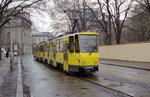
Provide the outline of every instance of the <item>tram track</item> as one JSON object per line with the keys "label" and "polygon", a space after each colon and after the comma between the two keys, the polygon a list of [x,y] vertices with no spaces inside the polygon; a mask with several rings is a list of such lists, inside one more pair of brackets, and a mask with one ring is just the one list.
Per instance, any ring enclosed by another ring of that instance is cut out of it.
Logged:
{"label": "tram track", "polygon": [[94,87],[96,87],[100,88],[100,90],[110,93],[113,95],[115,96],[113,97],[135,97],[133,96],[128,94],[121,91],[116,90],[106,86],[98,83],[90,80],[91,79],[87,79],[87,77],[79,75],[74,74],[76,75],[72,74],[74,75],[65,75],[67,74],[62,71],[59,71],[52,68],[50,68],[52,67],[46,64],[42,64],[44,65],[48,68],[55,71],[55,72],[63,74],[63,76],[67,76],[72,79],[76,80],[80,80],[90,84],[94,85]]}
{"label": "tram track", "polygon": [[133,96],[128,94],[121,91],[116,90],[109,87],[103,85],[90,80],[82,78],[83,77],[78,77],[80,80],[93,84],[102,88],[106,89],[106,91],[113,91],[110,93],[115,93],[113,92],[118,93],[118,96],[121,97],[119,96],[124,97],[135,97]]}
{"label": "tram track", "polygon": [[[86,76],[76,75],[77,74],[73,75],[75,74],[71,75],[65,75],[67,74],[60,70],[57,70],[51,66],[48,65],[44,63],[42,63],[43,65],[50,69],[54,72],[61,73],[61,75],[66,76],[68,76],[66,77],[70,79],[74,80],[72,79],[79,81],[77,80],[84,81],[86,83],[87,83],[92,86],[93,84],[93,88],[94,87],[99,89],[100,87],[100,91],[103,91],[109,94],[113,95],[113,97],[135,97],[132,95],[128,94],[123,91],[120,91],[116,89],[112,89],[115,87],[112,88],[106,85],[104,85],[98,82],[94,81],[96,77],[99,79],[100,75],[98,74],[99,75],[96,74],[92,79],[92,75],[90,78],[90,76]],[[116,80],[117,82],[119,81],[117,80]],[[110,78],[109,80],[111,80]],[[94,77],[94,80],[93,79]],[[145,85],[144,86],[145,88]]]}
{"label": "tram track", "polygon": [[135,86],[140,87],[144,89],[150,90],[149,76],[150,72],[148,71],[146,71],[134,68],[131,69],[126,67],[125,68],[122,66],[112,66],[108,67],[108,63],[107,65],[103,65],[102,67],[105,67],[101,69],[99,75],[98,73],[99,78],[107,78],[109,80],[117,81],[123,83],[129,84]]}
{"label": "tram track", "polygon": [[129,68],[142,70],[149,71],[150,71],[150,69],[137,67],[131,66],[121,65],[109,63],[99,63],[101,64],[114,66],[123,67]]}
{"label": "tram track", "polygon": [[[97,72],[89,76],[73,74],[74,75],[67,75],[64,71],[58,70],[57,71],[54,67],[42,62],[38,62],[34,60],[33,60],[34,62],[32,63],[37,64],[42,67],[42,71],[43,71],[45,67],[49,69],[46,72],[45,70],[45,74],[49,73],[53,75],[54,75],[54,79],[58,79],[57,81],[63,84],[64,84],[65,87],[62,87],[67,89],[63,89],[70,93],[70,88],[79,91],[81,91],[81,93],[85,93],[85,92],[89,95],[92,93],[97,96],[95,96],[96,97],[100,97],[98,96],[107,97],[150,97],[146,95],[149,95],[150,84],[146,84],[137,82],[136,80],[132,80],[119,76],[114,75],[110,73],[111,74],[108,74],[104,72]],[[33,85],[26,84],[30,89],[32,86]],[[32,88],[31,92],[35,94],[33,95],[36,95],[34,90]],[[104,94],[108,95],[106,96],[102,95]],[[90,97],[94,97],[94,96],[87,96]],[[92,91],[88,93],[88,91]],[[39,65],[44,65],[42,66]],[[26,69],[28,70],[27,67]],[[47,77],[46,79],[48,80]],[[27,62],[26,64],[28,64]],[[27,70],[26,72],[28,72]],[[38,74],[37,76],[39,76]],[[32,97],[31,95],[30,97]],[[82,94],[81,95],[82,97]]]}

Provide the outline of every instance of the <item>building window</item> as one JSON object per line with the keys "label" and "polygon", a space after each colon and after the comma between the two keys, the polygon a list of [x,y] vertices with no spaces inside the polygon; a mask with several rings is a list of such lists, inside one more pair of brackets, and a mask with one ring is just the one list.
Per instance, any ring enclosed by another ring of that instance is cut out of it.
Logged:
{"label": "building window", "polygon": [[8,32],[8,44],[10,44],[10,38],[11,40],[10,33],[10,32]]}

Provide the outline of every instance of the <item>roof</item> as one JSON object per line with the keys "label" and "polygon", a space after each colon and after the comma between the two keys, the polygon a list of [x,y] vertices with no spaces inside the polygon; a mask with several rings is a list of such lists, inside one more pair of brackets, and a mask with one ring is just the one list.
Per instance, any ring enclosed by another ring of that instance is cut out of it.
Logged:
{"label": "roof", "polygon": [[56,38],[52,40],[46,42],[54,41],[54,40],[63,38],[69,36],[73,36],[77,34],[99,34],[95,32],[76,32],[78,33],[69,34]]}
{"label": "roof", "polygon": [[95,32],[79,32],[77,33],[69,34],[56,38],[52,40],[51,40],[44,42],[38,44],[40,45],[45,44],[45,43],[53,41],[59,39],[69,36],[73,36],[77,34],[99,34]]}

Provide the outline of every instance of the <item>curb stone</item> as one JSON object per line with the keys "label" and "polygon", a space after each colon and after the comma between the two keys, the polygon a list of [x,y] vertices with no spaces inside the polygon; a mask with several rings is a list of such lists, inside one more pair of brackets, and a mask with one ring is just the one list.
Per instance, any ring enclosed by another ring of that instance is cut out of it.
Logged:
{"label": "curb stone", "polygon": [[20,60],[20,57],[18,57],[18,72],[17,85],[16,97],[23,97],[23,90],[22,77],[22,72]]}

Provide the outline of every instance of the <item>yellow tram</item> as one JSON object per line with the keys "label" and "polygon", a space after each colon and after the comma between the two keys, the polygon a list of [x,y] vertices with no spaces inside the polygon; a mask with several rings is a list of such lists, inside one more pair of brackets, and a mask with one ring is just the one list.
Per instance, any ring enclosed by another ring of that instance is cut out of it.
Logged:
{"label": "yellow tram", "polygon": [[92,72],[98,71],[99,62],[99,58],[98,37],[98,33],[92,32],[79,32],[81,33],[68,34],[70,35],[63,36],[48,42],[40,44],[34,48],[34,56],[36,60],[42,61],[55,67],[66,72],[70,73],[74,72],[75,73],[90,72],[94,73]]}

